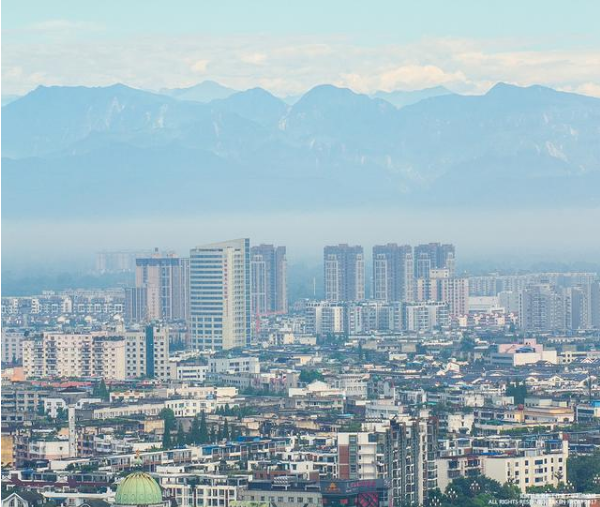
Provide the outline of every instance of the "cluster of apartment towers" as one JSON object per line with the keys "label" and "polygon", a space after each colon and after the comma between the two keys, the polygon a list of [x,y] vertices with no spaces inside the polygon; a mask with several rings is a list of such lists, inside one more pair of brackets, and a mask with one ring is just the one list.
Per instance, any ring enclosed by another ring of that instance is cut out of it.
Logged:
{"label": "cluster of apartment towers", "polygon": [[[171,253],[161,253],[157,250],[151,255],[136,259],[136,286],[126,289],[125,315],[127,322],[144,322],[156,320],[184,321],[188,323],[192,347],[200,349],[227,349],[245,345],[251,334],[251,319],[288,311],[286,247],[261,244],[250,247],[250,239],[244,238],[201,246],[191,249],[189,258],[181,258]],[[450,244],[431,243],[415,246],[391,244],[375,246],[373,250],[373,276],[372,297],[376,300],[388,302],[436,299],[430,292],[437,290],[434,281],[439,280],[455,280],[455,247]],[[348,302],[365,300],[365,258],[362,246],[341,245],[324,247],[324,299],[331,302]]]}

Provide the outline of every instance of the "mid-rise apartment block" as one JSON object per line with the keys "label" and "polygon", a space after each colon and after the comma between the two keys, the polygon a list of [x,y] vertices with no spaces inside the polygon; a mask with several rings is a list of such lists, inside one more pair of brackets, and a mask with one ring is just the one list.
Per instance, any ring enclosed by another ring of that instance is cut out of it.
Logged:
{"label": "mid-rise apartment block", "polygon": [[45,333],[40,336],[28,338],[23,341],[23,361],[24,375],[28,378],[71,377],[86,377],[119,380],[147,377],[167,380],[171,374],[171,366],[169,362],[169,329],[156,326],[148,326],[145,331],[114,334],[103,332],[82,334],[66,333]]}
{"label": "mid-rise apartment block", "polygon": [[92,377],[121,380],[126,378],[125,363],[125,343],[122,337],[109,335],[105,333],[74,334],[66,333],[44,333],[44,335],[26,339],[23,343],[23,363],[24,373],[27,378],[62,377]]}

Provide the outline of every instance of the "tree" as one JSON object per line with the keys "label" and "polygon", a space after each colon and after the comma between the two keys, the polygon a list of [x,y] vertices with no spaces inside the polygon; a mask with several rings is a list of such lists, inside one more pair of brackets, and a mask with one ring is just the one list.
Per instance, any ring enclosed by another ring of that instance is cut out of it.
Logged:
{"label": "tree", "polygon": [[204,411],[202,411],[201,414],[199,429],[199,442],[200,444],[204,444],[208,443],[209,439],[208,429],[207,426],[206,419],[206,415]]}
{"label": "tree", "polygon": [[227,440],[229,440],[230,436],[228,421],[229,420],[225,419],[223,429],[223,438]]}
{"label": "tree", "polygon": [[516,381],[513,383],[509,383],[506,388],[506,396],[513,396],[515,404],[525,404],[525,399],[527,395],[527,386],[525,380],[521,381],[523,382]]}
{"label": "tree", "polygon": [[186,436],[183,427],[184,426],[180,423],[178,428],[177,439],[177,446],[180,447],[184,447],[186,443]]}
{"label": "tree", "polygon": [[109,401],[110,397],[110,393],[105,383],[104,379],[101,380],[101,381],[94,386],[93,392],[93,396],[101,399],[104,401]]}
{"label": "tree", "polygon": [[160,413],[160,416],[163,420],[164,424],[164,428],[162,442],[162,447],[165,449],[169,449],[173,446],[172,442],[171,433],[175,428],[176,422],[175,416],[173,410],[167,408],[163,408]]}
{"label": "tree", "polygon": [[316,370],[302,369],[299,378],[300,382],[303,382],[309,384],[316,380],[322,381],[324,377],[323,378],[323,374]]}
{"label": "tree", "polygon": [[209,436],[210,443],[215,443],[217,440],[217,435],[215,429],[215,425],[212,425],[210,431],[210,438]]}
{"label": "tree", "polygon": [[573,485],[575,492],[586,493],[600,493],[600,483],[597,478],[600,477],[600,452],[597,451],[590,455],[585,455],[569,457],[567,461],[567,478]]}
{"label": "tree", "polygon": [[188,443],[194,445],[201,443],[200,432],[200,423],[197,416],[195,416],[192,422],[189,434],[188,435]]}

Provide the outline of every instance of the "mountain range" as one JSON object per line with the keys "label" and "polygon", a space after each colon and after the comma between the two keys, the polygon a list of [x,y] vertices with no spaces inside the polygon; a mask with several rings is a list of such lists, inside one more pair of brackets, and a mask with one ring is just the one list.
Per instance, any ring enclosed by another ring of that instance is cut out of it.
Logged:
{"label": "mountain range", "polygon": [[97,216],[148,213],[196,213],[208,210],[257,210],[346,208],[360,206],[505,206],[518,207],[569,205],[599,206],[600,200],[600,99],[534,86],[525,88],[500,83],[481,96],[462,96],[440,87],[416,92],[375,93],[372,97],[327,84],[315,87],[297,99],[285,101],[260,88],[238,91],[207,81],[195,87],[147,92],[119,84],[107,87],[40,87],[2,107],[3,213],[9,217],[36,216]]}

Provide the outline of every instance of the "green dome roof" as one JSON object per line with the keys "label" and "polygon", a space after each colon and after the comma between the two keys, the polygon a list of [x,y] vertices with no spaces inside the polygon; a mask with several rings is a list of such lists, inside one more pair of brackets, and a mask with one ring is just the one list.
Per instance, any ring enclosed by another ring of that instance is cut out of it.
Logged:
{"label": "green dome roof", "polygon": [[143,472],[134,472],[126,477],[119,485],[116,492],[115,501],[115,505],[154,505],[163,503],[162,494],[160,487],[154,478],[148,474]]}

